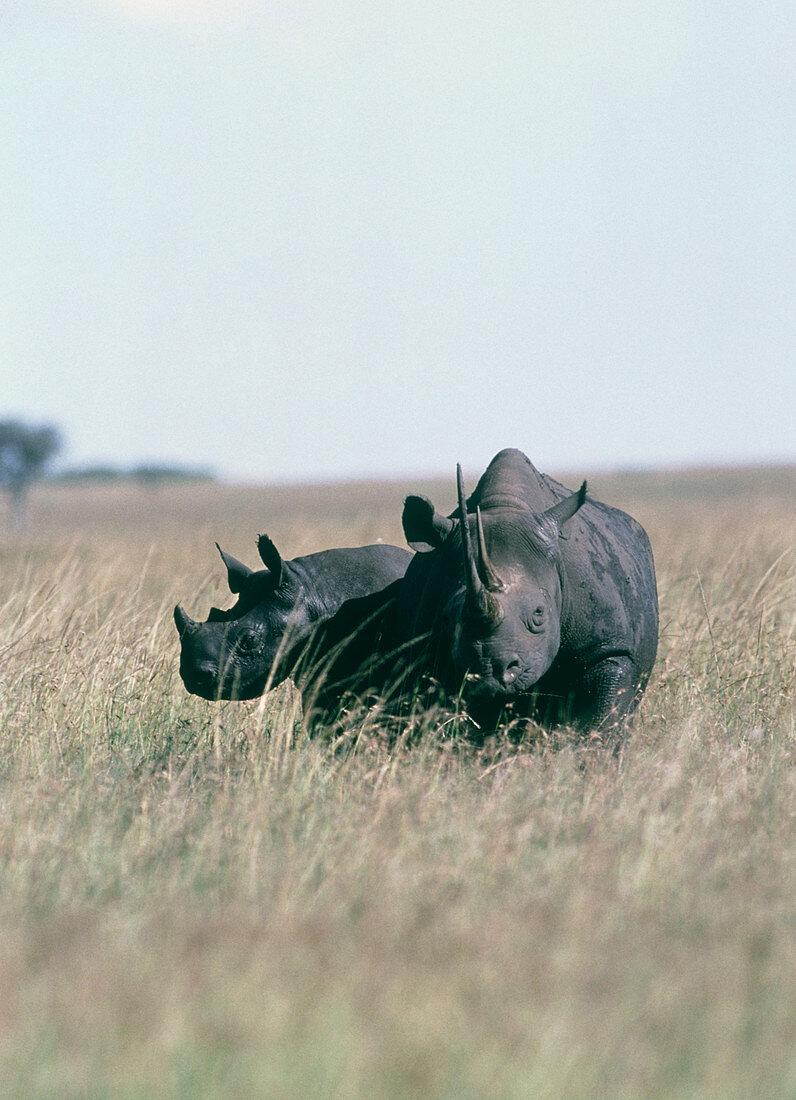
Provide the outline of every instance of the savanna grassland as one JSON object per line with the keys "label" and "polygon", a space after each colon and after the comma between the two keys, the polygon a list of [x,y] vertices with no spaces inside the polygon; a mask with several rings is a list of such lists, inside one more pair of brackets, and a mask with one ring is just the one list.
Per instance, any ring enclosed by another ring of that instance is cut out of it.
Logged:
{"label": "savanna grassland", "polygon": [[197,618],[231,602],[213,542],[254,566],[256,534],[268,531],[285,556],[382,539],[401,543],[401,497],[419,488],[447,511],[455,504],[452,482],[261,489],[215,485],[38,487],[25,532],[0,531],[0,1095],[24,1097],[538,1097],[793,1098],[796,1094],[796,819],[794,688],[796,656],[796,468],[593,477],[593,495],[631,511],[648,528],[657,560],[662,631],[658,663],[633,731],[618,752],[566,733],[470,744],[441,713],[391,745],[371,714],[352,714],[338,739],[305,738],[297,695],[286,684],[259,702],[214,704],[186,695],[177,674],[177,639],[170,612],[177,599]]}

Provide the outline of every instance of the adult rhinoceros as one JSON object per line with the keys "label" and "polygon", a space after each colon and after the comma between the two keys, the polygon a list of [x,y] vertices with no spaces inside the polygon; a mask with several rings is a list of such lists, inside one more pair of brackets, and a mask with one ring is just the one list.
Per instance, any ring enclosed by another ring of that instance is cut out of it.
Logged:
{"label": "adult rhinoceros", "polygon": [[[333,647],[345,650],[344,672],[349,674],[368,657],[367,648],[374,643],[367,619],[368,605],[363,601],[402,577],[412,556],[406,549],[380,544],[348,549],[332,549],[284,562],[271,539],[261,534],[257,544],[265,569],[255,571],[219,549],[227,571],[229,588],[239,599],[230,610],[211,609],[207,622],[194,622],[180,605],[175,606],[174,617],[181,644],[180,675],[188,691],[207,699],[252,699],[288,677],[311,654],[317,668],[327,670]],[[326,624],[339,613],[346,632],[344,636],[340,625],[321,642],[314,644]],[[363,607],[355,616],[347,609]],[[361,627],[363,641],[356,636]]]}
{"label": "adult rhinoceros", "polygon": [[569,724],[581,729],[603,729],[630,715],[636,707],[655,660],[658,632],[657,594],[651,549],[645,530],[626,513],[587,497],[585,482],[574,495],[549,476],[538,471],[521,451],[507,448],[494,457],[467,502],[458,468],[459,509],[450,516],[439,515],[426,497],[408,496],[402,517],[407,541],[418,551],[398,589],[398,633],[403,639],[426,638],[420,653],[427,669],[454,697],[460,694],[470,714],[481,724],[494,724],[504,712],[535,718],[546,725]]}

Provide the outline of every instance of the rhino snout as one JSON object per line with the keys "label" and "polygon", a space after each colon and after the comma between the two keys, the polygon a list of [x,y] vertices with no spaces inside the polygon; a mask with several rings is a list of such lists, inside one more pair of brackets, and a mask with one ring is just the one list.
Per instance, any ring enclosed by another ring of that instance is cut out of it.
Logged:
{"label": "rhino snout", "polygon": [[523,661],[518,653],[511,652],[504,655],[487,656],[481,660],[477,671],[473,670],[465,673],[465,679],[475,697],[507,697],[522,693],[530,689],[538,678],[536,670]]}
{"label": "rhino snout", "polygon": [[199,661],[194,668],[194,674],[198,679],[202,679],[215,681],[218,677],[218,670],[214,661]]}
{"label": "rhino snout", "polygon": [[206,660],[194,663],[187,667],[183,666],[180,671],[183,681],[190,692],[208,699],[213,699],[217,697],[219,688],[218,666],[212,661]]}
{"label": "rhino snout", "polygon": [[493,661],[493,673],[496,680],[504,686],[508,688],[515,682],[522,670],[522,666],[518,656],[515,655],[503,661]]}

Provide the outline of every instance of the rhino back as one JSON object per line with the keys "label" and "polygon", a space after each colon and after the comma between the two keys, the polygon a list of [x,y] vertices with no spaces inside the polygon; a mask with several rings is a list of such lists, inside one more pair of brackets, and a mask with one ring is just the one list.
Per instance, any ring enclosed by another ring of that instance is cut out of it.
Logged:
{"label": "rhino back", "polygon": [[381,589],[404,575],[413,555],[407,549],[385,544],[375,544],[361,547],[332,549],[293,559],[290,564],[292,572],[313,604],[313,618],[327,618],[334,614],[344,601],[368,595]]}
{"label": "rhino back", "polygon": [[561,542],[562,570],[562,631],[560,660],[571,658],[581,663],[588,663],[614,651],[626,651],[634,660],[641,676],[648,675],[656,657],[658,634],[658,602],[652,549],[644,528],[624,511],[589,498],[568,524]]}

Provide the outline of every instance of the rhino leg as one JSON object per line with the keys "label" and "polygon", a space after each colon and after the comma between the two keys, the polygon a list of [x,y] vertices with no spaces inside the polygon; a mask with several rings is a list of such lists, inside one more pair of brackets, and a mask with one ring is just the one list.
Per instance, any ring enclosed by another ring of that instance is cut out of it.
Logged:
{"label": "rhino leg", "polygon": [[625,653],[616,653],[601,658],[584,673],[576,695],[573,718],[576,725],[585,730],[606,731],[621,725],[632,715],[640,698],[638,670],[632,657]]}

